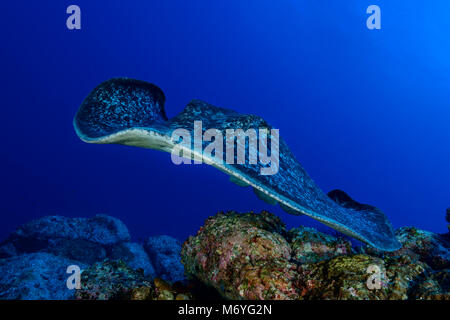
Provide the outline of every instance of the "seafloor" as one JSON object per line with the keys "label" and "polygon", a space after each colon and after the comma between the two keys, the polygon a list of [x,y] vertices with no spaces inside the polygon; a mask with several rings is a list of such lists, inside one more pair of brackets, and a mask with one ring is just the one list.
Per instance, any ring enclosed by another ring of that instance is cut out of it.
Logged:
{"label": "seafloor", "polygon": [[[217,214],[207,219],[196,235],[188,238],[183,244],[169,236],[150,237],[142,243],[132,242],[127,227],[119,220],[110,216],[100,215],[90,218],[68,218],[60,216],[48,216],[30,222],[18,228],[0,246],[0,299],[122,299],[129,300],[250,299],[285,299],[294,300],[317,299],[419,299],[450,300],[450,233],[438,234],[410,227],[397,229],[395,234],[404,247],[394,252],[381,252],[367,246],[353,246],[347,238],[322,233],[312,228],[300,227],[288,231],[280,219],[269,212],[253,213],[228,212]],[[72,264],[82,269],[79,289],[69,289],[72,282],[67,269]],[[446,220],[450,223],[450,209],[447,209]]]}

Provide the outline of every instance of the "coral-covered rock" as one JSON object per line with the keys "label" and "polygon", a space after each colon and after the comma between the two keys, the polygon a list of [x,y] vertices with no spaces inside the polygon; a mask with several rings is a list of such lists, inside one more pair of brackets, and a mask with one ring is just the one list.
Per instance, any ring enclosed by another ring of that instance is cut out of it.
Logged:
{"label": "coral-covered rock", "polygon": [[298,266],[285,260],[275,260],[265,261],[257,261],[253,264],[249,264],[243,265],[241,270],[236,270],[237,274],[231,280],[231,285],[226,293],[226,297],[236,299],[269,300],[293,300],[298,298],[298,294],[294,285],[297,274],[296,270]]}
{"label": "coral-covered rock", "polygon": [[[382,259],[365,255],[355,255],[353,256],[340,256],[330,260],[312,264],[303,265],[299,267],[299,275],[297,285],[301,293],[301,299],[319,299],[372,300],[387,299],[388,295],[386,294],[387,280],[385,264]],[[378,277],[380,289],[376,290],[375,283],[372,287],[368,284],[373,271],[379,271]]]}
{"label": "coral-covered rock", "polygon": [[399,300],[412,299],[414,296],[412,292],[416,286],[430,275],[432,271],[430,267],[426,264],[407,255],[402,256],[388,257],[384,259],[386,267],[387,282],[386,291],[390,300]]}
{"label": "coral-covered rock", "polygon": [[419,260],[427,264],[435,270],[450,269],[450,243],[448,237],[412,227],[404,227],[396,230],[396,236],[403,246],[400,250],[386,254],[390,256],[399,256],[406,255],[417,258]]}
{"label": "coral-covered rock", "polygon": [[148,254],[155,269],[156,276],[173,283],[178,281],[182,281],[185,279],[184,272],[184,268],[181,262],[180,254],[181,250],[181,244],[177,239],[165,235],[148,238],[144,245],[145,250]]}
{"label": "coral-covered rock", "polygon": [[[96,263],[92,266],[82,272],[81,277],[81,288],[77,290],[75,296],[78,299],[93,300],[107,300],[128,299],[140,297],[148,298],[150,294],[146,295],[142,291],[152,291],[152,286],[151,279],[144,276],[143,270],[135,270],[127,266],[125,262],[121,261],[105,260],[104,262]],[[134,289],[140,289],[139,293]]]}
{"label": "coral-covered rock", "polygon": [[303,265],[299,267],[299,282],[296,284],[301,291],[301,299],[358,300],[405,300],[411,298],[411,292],[415,286],[427,276],[428,268],[424,263],[414,261],[408,257],[398,257],[385,260],[380,258],[362,254],[348,256],[339,256],[328,261],[324,261],[319,263]]}
{"label": "coral-covered rock", "polygon": [[292,284],[296,274],[296,265],[290,263],[291,251],[289,244],[283,236],[286,232],[283,223],[275,216],[267,212],[259,214],[240,214],[233,212],[221,213],[208,219],[195,237],[191,237],[183,244],[182,259],[189,277],[196,277],[206,284],[215,288],[225,297],[235,299],[297,299],[297,294]]}
{"label": "coral-covered rock", "polygon": [[391,252],[382,252],[371,247],[367,246],[363,247],[362,251],[368,254],[384,258],[391,257],[396,257],[407,256],[418,261],[425,263],[433,269],[435,270],[450,269],[450,238],[449,234],[438,234],[413,227],[403,227],[396,230],[397,239],[403,244],[401,249]]}
{"label": "coral-covered rock", "polygon": [[446,213],[446,220],[448,224],[448,229],[450,233],[450,208],[447,208]]}
{"label": "coral-covered rock", "polygon": [[[356,299],[360,300],[407,299],[442,299],[447,297],[448,289],[448,270],[443,269],[446,265],[448,250],[447,243],[439,235],[404,227],[397,232],[404,245],[404,249],[391,253],[383,253],[366,247],[361,254],[356,254],[349,241],[319,232],[313,228],[299,227],[287,232],[281,221],[272,214],[265,212],[259,214],[230,212],[225,214],[221,213],[207,220],[196,236],[190,238],[184,243],[182,251],[182,260],[188,275],[217,290],[223,297],[231,299]],[[431,266],[442,269],[441,273],[436,273]]]}
{"label": "coral-covered rock", "polygon": [[430,277],[427,278],[422,282],[415,287],[412,294],[412,298],[416,299],[427,300],[450,300],[450,270],[440,270],[442,271],[433,272]]}
{"label": "coral-covered rock", "polygon": [[149,258],[142,245],[137,243],[129,242],[125,242],[118,245],[111,247],[108,251],[108,258],[115,260],[121,260],[125,262],[130,268],[135,269],[142,269],[145,276],[149,276],[153,278],[157,275],[156,274],[153,266],[151,263]]}
{"label": "coral-covered rock", "polygon": [[105,261],[95,264],[84,271],[81,276],[81,288],[75,291],[75,298],[81,300],[176,300],[174,299],[187,300],[192,299],[192,296],[188,289],[182,286],[173,286],[161,279],[157,278],[153,280],[149,277],[145,276],[142,269],[136,270],[132,269],[124,262],[120,260],[119,261],[106,259]]}
{"label": "coral-covered rock", "polygon": [[[181,246],[177,240],[168,236],[151,237],[142,245],[129,241],[128,229],[118,220],[104,215],[88,219],[81,218],[45,217],[31,222],[17,229],[0,247],[0,299],[109,299],[146,300],[184,300],[193,298],[264,299],[431,299],[450,300],[450,233],[438,234],[409,227],[399,228],[396,234],[403,247],[395,252],[382,252],[367,246],[355,250],[345,238],[322,233],[312,228],[300,227],[287,231],[281,220],[273,214],[264,211],[259,214],[227,212],[208,218],[195,236],[191,237]],[[70,275],[65,272],[70,265],[77,265],[82,269],[81,288],[75,292],[67,288],[66,281]],[[342,192],[333,192],[334,200],[349,206],[367,206],[350,201]]]}
{"label": "coral-covered rock", "polygon": [[155,278],[154,281],[155,292],[154,297],[155,300],[192,300],[192,294],[190,293],[188,288],[184,286],[179,283],[172,285],[160,278]]}
{"label": "coral-covered rock", "polygon": [[59,257],[46,253],[31,253],[0,260],[0,299],[44,300],[63,300],[72,299],[74,295],[74,290],[69,290],[66,284],[67,280],[70,275],[66,273],[68,267],[72,265],[78,265],[81,269],[85,266],[65,258]]}
{"label": "coral-covered rock", "polygon": [[143,286],[141,287],[135,288],[131,290],[130,298],[128,299],[133,300],[152,300],[152,288],[147,286]]}
{"label": "coral-covered rock", "polygon": [[344,255],[353,254],[351,242],[343,238],[337,238],[325,233],[320,232],[315,229],[301,226],[297,228],[292,229],[289,233],[292,250],[292,258],[298,263],[313,263],[331,259],[332,258],[339,255]]}

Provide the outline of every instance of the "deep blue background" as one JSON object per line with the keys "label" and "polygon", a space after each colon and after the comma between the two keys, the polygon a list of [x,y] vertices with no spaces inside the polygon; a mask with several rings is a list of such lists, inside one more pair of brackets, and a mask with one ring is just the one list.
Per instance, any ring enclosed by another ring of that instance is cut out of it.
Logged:
{"label": "deep blue background", "polygon": [[[205,0],[111,1],[74,0],[70,1],[9,1],[2,4],[0,19],[1,51],[1,148],[0,239],[22,222],[44,215],[89,216],[100,212],[123,218],[135,238],[158,234],[168,234],[182,239],[198,230],[204,219],[220,210],[252,210],[271,209],[291,225],[312,224],[309,218],[291,216],[258,200],[249,189],[242,189],[228,182],[227,176],[208,166],[174,166],[169,155],[157,151],[110,145],[89,145],[80,141],[73,130],[72,119],[83,98],[99,83],[112,77],[127,76],[152,82],[161,87],[167,96],[166,110],[169,117],[176,115],[194,97],[216,105],[262,116],[277,128],[316,183],[326,191],[340,187],[359,201],[379,206],[396,226],[411,225],[438,232],[445,231],[444,211],[450,204],[450,1],[402,1],[398,0],[322,1]],[[66,7],[71,4],[80,5],[82,12],[82,31],[66,30]],[[371,31],[366,28],[366,7],[375,3],[382,8],[382,29]]]}

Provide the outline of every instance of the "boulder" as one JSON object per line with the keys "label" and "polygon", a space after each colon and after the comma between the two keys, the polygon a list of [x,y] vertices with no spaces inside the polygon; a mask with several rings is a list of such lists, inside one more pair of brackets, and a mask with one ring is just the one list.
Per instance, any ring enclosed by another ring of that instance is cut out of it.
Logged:
{"label": "boulder", "polygon": [[329,259],[341,255],[348,255],[354,253],[351,242],[341,237],[335,237],[331,235],[320,232],[316,229],[302,226],[289,230],[290,241],[292,249],[292,257],[296,262],[301,264],[306,263],[314,263]]}
{"label": "boulder", "polygon": [[188,300],[192,299],[192,295],[187,287],[173,286],[161,279],[157,278],[152,279],[149,277],[145,276],[142,269],[135,270],[121,260],[117,261],[106,259],[104,261],[96,263],[88,268],[82,273],[81,280],[81,288],[76,290],[75,297],[78,300],[176,300]]}
{"label": "boulder", "polygon": [[81,288],[76,291],[75,297],[79,300],[129,300],[133,295],[133,290],[139,290],[141,296],[144,291],[148,294],[141,298],[145,300],[152,292],[152,286],[151,279],[144,276],[142,269],[137,271],[127,266],[127,264],[121,260],[115,261],[107,259],[101,262],[98,262],[83,271],[81,278]]}
{"label": "boulder", "polygon": [[184,272],[184,268],[181,262],[180,251],[181,253],[181,243],[176,239],[165,235],[160,236],[149,237],[145,243],[144,247],[155,269],[156,276],[172,283],[185,280]]}
{"label": "boulder", "polygon": [[445,236],[412,228],[402,228],[397,231],[398,240],[403,243],[403,248],[394,252],[381,252],[372,248],[366,247],[356,252],[348,240],[319,232],[313,228],[299,227],[286,232],[284,225],[278,218],[268,212],[239,214],[234,212],[227,212],[208,218],[195,236],[189,238],[182,246],[182,259],[188,278],[202,282],[205,286],[213,288],[226,299],[289,299],[368,300],[445,299],[449,299],[448,243]]}
{"label": "boulder", "polygon": [[78,261],[89,265],[106,258],[113,247],[120,246],[130,240],[130,236],[127,227],[118,219],[104,215],[97,215],[91,218],[71,218],[60,216],[47,216],[32,221],[21,226],[8,237],[0,246],[0,258],[4,258],[27,253],[40,252],[46,252],[55,255]]}
{"label": "boulder", "polygon": [[283,236],[286,232],[284,224],[275,216],[267,212],[256,214],[251,213],[243,214],[230,212],[226,213],[220,213],[208,219],[195,237],[191,237],[183,244],[182,259],[188,277],[198,279],[208,286],[215,288],[223,297],[231,299],[295,299],[299,296],[294,287],[297,266],[290,262],[291,254],[291,249],[289,244]]}
{"label": "boulder", "polygon": [[60,239],[83,240],[103,245],[111,245],[130,240],[130,236],[127,227],[119,219],[104,215],[97,215],[91,218],[72,218],[60,216],[46,216],[32,221],[21,226],[9,236],[6,242],[13,242],[20,251],[32,250],[51,239]]}
{"label": "boulder", "polygon": [[67,286],[67,279],[72,275],[66,273],[68,267],[72,265],[78,265],[82,270],[86,266],[80,263],[62,257],[58,257],[51,254],[50,253],[37,253],[25,254],[4,259],[0,259],[0,299],[45,300],[64,300],[73,299],[74,295],[74,289],[69,290]]}
{"label": "boulder", "polygon": [[157,275],[152,264],[147,254],[142,245],[132,242],[125,242],[118,245],[111,247],[108,252],[108,258],[115,260],[121,260],[125,262],[130,268],[136,269],[142,269],[145,276],[149,276],[153,278]]}

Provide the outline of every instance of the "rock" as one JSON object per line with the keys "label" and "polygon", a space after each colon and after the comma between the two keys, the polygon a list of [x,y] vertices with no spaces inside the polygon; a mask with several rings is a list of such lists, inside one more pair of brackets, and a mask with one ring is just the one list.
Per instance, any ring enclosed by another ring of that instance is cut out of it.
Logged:
{"label": "rock", "polygon": [[333,300],[406,300],[412,296],[411,292],[417,283],[423,280],[428,274],[429,268],[426,264],[415,261],[408,257],[398,257],[385,260],[380,258],[362,254],[347,256],[339,256],[327,261],[313,264],[306,264],[299,267],[299,274],[297,286],[301,292],[301,299],[320,300],[326,299]]}
{"label": "rock", "polygon": [[397,235],[404,246],[401,250],[385,253],[366,247],[358,255],[348,241],[319,232],[313,228],[299,227],[286,232],[284,226],[280,220],[268,212],[239,214],[234,212],[225,213],[208,218],[195,237],[190,237],[182,246],[182,261],[189,278],[202,282],[205,286],[214,288],[223,297],[229,299],[337,299],[375,300],[394,299],[398,300],[411,299],[447,299],[449,287],[448,256],[448,242],[439,235],[410,228],[402,228],[397,231]]}
{"label": "rock", "polygon": [[296,275],[296,265],[290,263],[291,251],[289,244],[282,235],[286,233],[285,227],[277,217],[267,212],[259,214],[241,214],[230,212],[225,214],[221,213],[208,219],[195,237],[191,237],[184,243],[182,251],[182,259],[187,274],[191,277],[197,278],[208,286],[212,286],[226,298],[235,299],[294,299],[298,296],[296,291],[293,287],[293,281]]}
{"label": "rock", "polygon": [[412,298],[416,299],[425,300],[450,300],[450,270],[443,270],[435,272],[428,278],[416,286],[413,291]]}
{"label": "rock", "polygon": [[130,236],[127,227],[118,219],[105,215],[97,215],[91,218],[71,218],[60,216],[48,216],[37,219],[19,227],[9,238],[6,242],[13,242],[18,250],[23,251],[34,251],[51,239],[83,240],[103,245],[111,245],[130,240]]}
{"label": "rock", "polygon": [[184,272],[184,268],[181,262],[180,254],[181,250],[181,245],[179,241],[171,237],[163,235],[161,236],[152,237],[148,238],[144,245],[144,247],[155,269],[157,277],[161,278],[172,283],[185,280]]}
{"label": "rock", "polygon": [[351,242],[342,238],[337,238],[325,233],[320,232],[315,229],[302,226],[291,230],[289,235],[291,239],[290,242],[292,249],[292,257],[296,262],[301,264],[306,263],[314,263],[330,259],[336,256],[343,255],[348,255],[354,253],[352,247]]}
{"label": "rock", "polygon": [[370,290],[367,285],[368,280],[370,275],[367,271],[370,266],[377,266],[380,271],[380,284],[382,288],[386,288],[387,284],[385,267],[382,259],[365,255],[356,255],[354,256],[340,256],[328,261],[323,261],[319,263],[302,265],[299,269],[299,279],[296,285],[300,289],[302,299],[306,299],[310,300],[315,299],[348,300],[362,300],[369,299],[373,300],[386,299],[385,290]]}
{"label": "rock", "polygon": [[173,300],[177,297],[188,299],[192,299],[192,296],[185,287],[173,286],[161,279],[156,278],[152,281],[150,277],[144,276],[142,269],[135,270],[127,266],[126,262],[106,259],[105,261],[97,263],[85,270],[81,276],[81,288],[75,292],[75,298],[79,300]]}
{"label": "rock", "polygon": [[407,255],[402,256],[388,257],[383,260],[386,266],[386,273],[387,277],[386,292],[388,299],[393,300],[401,300],[412,299],[414,295],[412,291],[413,291],[416,285],[429,277],[432,271],[432,269],[426,264]]}
{"label": "rock", "polygon": [[188,295],[184,294],[178,294],[175,298],[175,300],[191,300],[191,299]]}
{"label": "rock", "polygon": [[155,294],[156,300],[192,300],[192,295],[185,286],[179,285],[180,286],[175,285],[173,286],[168,283],[162,279],[158,278],[155,278],[154,281],[155,290]]}
{"label": "rock", "polygon": [[166,291],[161,291],[157,298],[157,300],[174,300],[175,296],[174,298],[174,295],[169,291],[164,290]]}
{"label": "rock", "polygon": [[[130,241],[128,231],[120,220],[105,216],[86,218],[43,217],[18,228],[0,247],[0,288],[0,299],[68,299],[183,300],[195,298],[257,299],[355,299],[362,300],[397,299],[450,300],[450,233],[438,234],[406,226],[397,230],[395,234],[404,247],[394,252],[382,252],[367,246],[357,249],[352,248],[350,241],[305,227],[294,228],[288,232],[282,221],[273,214],[264,211],[259,214],[230,212],[218,214],[207,219],[196,235],[187,239],[183,246],[174,238],[167,236],[149,237],[144,246]],[[70,265],[77,265],[86,270],[81,275],[81,289],[74,293],[65,286],[70,275],[65,272]],[[366,206],[352,202],[339,192],[333,194],[336,201],[348,206]]]}
{"label": "rock", "polygon": [[388,256],[398,256],[407,255],[415,258],[427,264],[435,270],[450,269],[450,242],[448,237],[412,227],[402,227],[396,231],[396,236],[403,246],[400,250],[395,251],[391,253],[387,253]]}
{"label": "rock", "polygon": [[141,245],[129,242],[130,236],[126,227],[119,219],[103,215],[98,215],[91,218],[70,218],[58,216],[49,216],[34,220],[20,227],[5,240],[0,247],[0,257],[9,257],[26,253],[39,252],[46,252],[90,265],[96,262],[102,261],[106,258],[125,260],[132,268],[142,268],[146,274],[154,275],[154,269]]}
{"label": "rock", "polygon": [[367,246],[363,247],[362,252],[372,255],[384,258],[393,257],[407,256],[418,261],[425,263],[433,269],[436,270],[450,269],[450,241],[449,234],[438,234],[413,227],[403,227],[396,230],[396,237],[402,244],[402,248],[392,252],[382,252],[371,247]]}
{"label": "rock", "polygon": [[149,276],[153,279],[156,275],[153,265],[151,263],[149,258],[142,245],[136,243],[130,242],[126,242],[119,245],[112,247],[108,254],[108,258],[117,260],[120,259],[124,261],[130,268],[137,269],[142,269],[145,276]]}
{"label": "rock", "polygon": [[115,218],[103,215],[98,215],[91,218],[70,218],[59,216],[49,216],[38,219],[21,226],[8,237],[0,246],[0,256],[5,257],[26,253],[39,252],[45,252],[90,264],[96,261],[103,260],[106,256],[106,247],[128,241],[130,237],[128,230],[124,224],[119,220]]}
{"label": "rock", "polygon": [[[144,276],[142,270],[138,271],[128,267],[125,262],[121,261],[105,260],[105,261],[97,263],[83,271],[81,278],[81,288],[75,292],[76,299],[83,300],[127,300],[144,296],[149,296],[144,292],[152,289],[151,279]],[[140,288],[140,293],[133,290]]]}
{"label": "rock", "polygon": [[154,282],[156,291],[157,291],[157,300],[174,300],[174,291],[172,286],[168,283],[162,279],[158,278],[155,278]]}
{"label": "rock", "polygon": [[47,252],[52,254],[70,259],[76,260],[86,264],[90,265],[98,261],[101,261],[107,257],[106,249],[102,246],[96,243],[81,239],[77,240],[73,239],[49,239],[46,244],[46,246],[41,248],[38,252]]}
{"label": "rock", "polygon": [[13,243],[9,242],[10,243],[5,243],[1,245],[0,246],[0,259],[2,259],[15,256],[18,255],[17,251]]}
{"label": "rock", "polygon": [[447,208],[446,213],[446,219],[447,223],[449,223],[447,227],[448,227],[449,233],[450,231],[450,208]]}
{"label": "rock", "polygon": [[[65,258],[59,257],[46,253],[31,253],[0,260],[0,299],[46,300],[63,300],[72,299],[74,295],[74,291],[67,288],[66,282],[70,275],[66,273],[67,267],[78,263]],[[82,269],[86,266],[78,265]]]}
{"label": "rock", "polygon": [[150,287],[142,286],[144,287],[139,287],[132,290],[130,300],[151,300],[152,298],[152,290]]}

